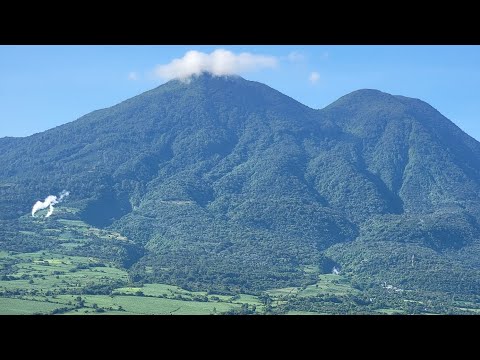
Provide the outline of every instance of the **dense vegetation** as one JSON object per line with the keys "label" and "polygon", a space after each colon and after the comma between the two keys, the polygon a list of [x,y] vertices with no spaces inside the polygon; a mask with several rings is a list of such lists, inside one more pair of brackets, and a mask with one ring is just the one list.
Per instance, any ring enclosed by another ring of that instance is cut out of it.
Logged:
{"label": "dense vegetation", "polygon": [[[259,296],[270,289],[315,286],[321,273],[328,274],[335,266],[363,292],[384,292],[383,284],[440,298],[454,294],[467,297],[469,302],[480,293],[480,200],[480,145],[425,102],[372,90],[360,90],[347,95],[322,110],[313,110],[262,84],[235,77],[222,78],[203,75],[187,83],[173,81],[107,109],[98,110],[71,123],[25,138],[0,138],[0,250],[30,253],[45,250],[70,256],[94,257],[126,269],[133,284],[164,283],[177,285],[189,291],[204,291],[231,296],[241,293]],[[63,220],[84,221],[99,231],[117,232],[118,238],[108,240],[103,233],[90,232],[81,246],[59,246],[59,239],[81,236],[74,226],[64,235],[65,226],[52,219],[30,219],[28,214],[34,202],[66,189],[72,192],[66,203],[70,210],[62,215]],[[324,299],[294,300],[283,311],[314,311]],[[343,299],[345,312],[359,310],[363,297]],[[46,234],[45,229],[63,232]]]}

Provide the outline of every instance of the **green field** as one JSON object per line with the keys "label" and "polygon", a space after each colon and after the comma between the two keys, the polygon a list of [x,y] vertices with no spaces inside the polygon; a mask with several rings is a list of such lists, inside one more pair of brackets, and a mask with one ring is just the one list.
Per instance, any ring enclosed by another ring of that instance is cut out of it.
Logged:
{"label": "green field", "polygon": [[11,255],[8,260],[15,261],[15,272],[9,275],[10,280],[4,280],[0,281],[0,294],[10,291],[16,291],[31,294],[44,294],[48,292],[59,293],[66,290],[79,289],[79,290],[91,285],[107,284],[118,281],[128,281],[128,276],[126,271],[117,268],[105,266],[104,264],[93,258],[78,257],[54,254],[45,252],[38,252],[36,253],[31,253]]}
{"label": "green field", "polygon": [[94,303],[100,308],[109,309],[107,312],[118,312],[120,308],[129,313],[136,314],[146,314],[169,315],[173,314],[182,315],[192,314],[197,315],[207,315],[216,313],[220,313],[240,307],[236,304],[232,304],[219,302],[203,302],[189,301],[161,298],[133,296],[117,296],[87,295],[81,297],[85,299],[85,307],[93,308]]}
{"label": "green field", "polygon": [[57,305],[52,303],[41,301],[24,300],[15,298],[6,298],[0,297],[0,315],[12,315],[35,314],[47,314],[51,312],[58,307]]}
{"label": "green field", "polygon": [[358,293],[358,290],[354,289],[351,285],[349,281],[344,277],[339,275],[329,274],[325,274],[323,275],[319,275],[319,279],[316,284],[307,286],[307,287],[299,292],[298,296],[302,297],[306,297],[315,296],[324,293],[328,293],[338,295],[343,295],[354,294]]}
{"label": "green field", "polygon": [[281,300],[292,296],[301,297],[310,297],[322,294],[347,295],[358,293],[358,290],[354,289],[346,278],[340,275],[328,274],[324,274],[322,275],[318,275],[318,282],[315,284],[307,286],[304,288],[300,288],[292,287],[268,290],[267,293],[276,300]]}
{"label": "green field", "polygon": [[296,295],[301,291],[301,288],[291,287],[287,287],[289,288],[272,289],[267,291],[268,294],[273,297],[277,299],[282,297],[286,297]]}
{"label": "green field", "polygon": [[285,314],[288,315],[324,315],[321,313],[314,312],[302,311],[297,311],[293,310],[295,311],[290,311]]}
{"label": "green field", "polygon": [[377,309],[376,312],[378,312],[380,314],[392,315],[397,314],[405,314],[405,312],[401,310],[397,309],[385,308],[386,309],[381,308],[383,309]]}

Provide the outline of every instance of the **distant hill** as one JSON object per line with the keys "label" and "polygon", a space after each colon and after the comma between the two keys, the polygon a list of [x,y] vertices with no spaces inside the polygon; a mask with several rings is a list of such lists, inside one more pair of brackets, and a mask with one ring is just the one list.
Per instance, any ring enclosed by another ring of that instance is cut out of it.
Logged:
{"label": "distant hill", "polygon": [[0,139],[0,218],[6,224],[30,212],[33,202],[66,189],[72,192],[67,205],[78,209],[81,219],[95,226],[119,232],[141,247],[140,256],[128,269],[134,281],[166,282],[192,289],[205,289],[253,291],[276,287],[305,285],[313,282],[312,267],[321,272],[331,272],[334,265],[364,286],[386,282],[405,288],[480,294],[480,144],[427,104],[419,100],[387,94],[376,90],[359,90],[346,95],[322,110],[314,110],[263,84],[238,77],[217,77],[202,75],[187,83],[174,80],[110,108],[95,111],[75,121],[29,137]]}

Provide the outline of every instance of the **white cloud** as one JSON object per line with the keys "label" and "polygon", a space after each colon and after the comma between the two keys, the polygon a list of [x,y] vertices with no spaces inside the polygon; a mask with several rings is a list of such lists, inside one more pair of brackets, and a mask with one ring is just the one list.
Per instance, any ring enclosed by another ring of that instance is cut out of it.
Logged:
{"label": "white cloud", "polygon": [[130,72],[128,75],[128,79],[134,81],[138,80],[138,74],[135,72]]}
{"label": "white cloud", "polygon": [[328,59],[330,55],[328,51],[324,51],[320,56],[320,59],[324,60]]}
{"label": "white cloud", "polygon": [[310,83],[315,84],[320,80],[320,74],[318,72],[314,71],[313,73],[312,71],[309,77],[309,79]]}
{"label": "white cloud", "polygon": [[277,65],[278,61],[277,57],[247,53],[234,54],[230,51],[222,49],[218,49],[209,54],[197,51],[188,51],[182,58],[178,58],[165,65],[158,65],[154,70],[155,75],[165,80],[177,78],[182,80],[186,80],[193,75],[199,75],[202,73],[207,72],[217,76],[240,74],[250,71],[258,70],[262,68],[273,68]]}
{"label": "white cloud", "polygon": [[290,62],[297,63],[305,60],[305,56],[301,53],[297,51],[292,51],[287,57]]}

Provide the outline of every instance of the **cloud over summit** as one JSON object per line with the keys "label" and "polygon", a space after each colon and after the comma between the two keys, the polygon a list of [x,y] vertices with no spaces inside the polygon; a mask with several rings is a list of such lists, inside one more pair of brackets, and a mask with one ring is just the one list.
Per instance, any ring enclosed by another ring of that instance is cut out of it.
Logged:
{"label": "cloud over summit", "polygon": [[258,70],[264,68],[274,68],[278,63],[277,57],[253,54],[244,52],[245,53],[236,54],[230,51],[222,49],[217,49],[209,54],[202,52],[192,50],[187,52],[182,58],[178,58],[165,65],[158,65],[154,70],[155,75],[165,80],[178,79],[185,80],[194,75],[199,75],[206,72],[219,76],[241,74],[246,72]]}

